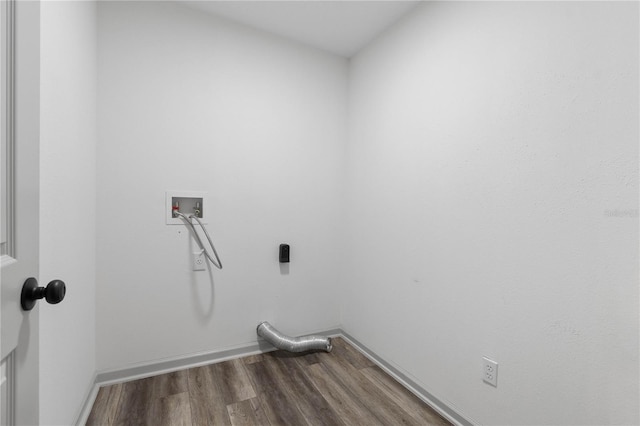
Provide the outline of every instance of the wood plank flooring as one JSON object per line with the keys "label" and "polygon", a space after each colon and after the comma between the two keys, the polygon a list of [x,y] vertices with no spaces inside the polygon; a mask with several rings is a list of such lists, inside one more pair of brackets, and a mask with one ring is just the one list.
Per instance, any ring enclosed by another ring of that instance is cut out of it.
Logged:
{"label": "wood plank flooring", "polygon": [[155,426],[174,425],[196,426],[205,425],[314,425],[449,425],[448,422],[341,338],[334,338],[332,353],[319,352],[302,354],[292,354],[282,351],[276,351],[104,387],[100,389],[86,425],[151,425]]}

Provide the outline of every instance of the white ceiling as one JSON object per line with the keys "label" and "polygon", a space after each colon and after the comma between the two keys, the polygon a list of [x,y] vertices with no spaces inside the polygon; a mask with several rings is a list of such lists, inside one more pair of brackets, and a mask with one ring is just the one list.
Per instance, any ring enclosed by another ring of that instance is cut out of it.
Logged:
{"label": "white ceiling", "polygon": [[306,0],[288,1],[273,1],[269,0],[253,1],[197,1],[183,0],[190,7],[310,45],[345,57],[350,57],[417,5],[419,1],[394,0],[390,1],[343,0],[339,1]]}

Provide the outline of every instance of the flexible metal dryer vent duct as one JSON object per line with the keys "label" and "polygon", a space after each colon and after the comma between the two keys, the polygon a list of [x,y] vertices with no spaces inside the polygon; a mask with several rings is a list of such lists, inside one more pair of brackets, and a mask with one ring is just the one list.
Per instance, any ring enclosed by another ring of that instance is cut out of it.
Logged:
{"label": "flexible metal dryer vent duct", "polygon": [[317,335],[312,335],[297,337],[290,337],[281,333],[267,322],[266,321],[259,324],[257,328],[257,334],[262,337],[268,342],[277,348],[291,352],[303,352],[313,350],[323,350],[329,353],[332,349],[331,338]]}

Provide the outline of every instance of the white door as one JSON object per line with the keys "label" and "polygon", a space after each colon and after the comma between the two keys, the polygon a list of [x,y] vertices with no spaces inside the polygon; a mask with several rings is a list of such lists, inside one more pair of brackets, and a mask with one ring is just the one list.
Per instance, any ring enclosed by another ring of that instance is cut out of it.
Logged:
{"label": "white door", "polygon": [[2,411],[0,419],[4,424],[37,424],[39,407],[38,398],[39,373],[38,368],[38,305],[31,311],[23,311],[20,304],[21,288],[28,277],[38,278],[39,220],[39,78],[40,58],[39,1],[25,1],[1,0],[2,10],[2,97],[2,159],[0,163],[2,170],[2,210],[0,321],[0,348],[2,364]]}

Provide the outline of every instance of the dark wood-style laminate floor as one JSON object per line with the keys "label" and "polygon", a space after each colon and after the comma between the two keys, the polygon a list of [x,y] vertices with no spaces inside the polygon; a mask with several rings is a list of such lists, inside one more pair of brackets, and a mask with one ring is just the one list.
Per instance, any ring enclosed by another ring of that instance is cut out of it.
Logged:
{"label": "dark wood-style laminate floor", "polygon": [[276,351],[104,387],[100,389],[86,425],[274,425],[449,425],[448,422],[341,338],[334,338],[332,353],[291,354],[281,351]]}

